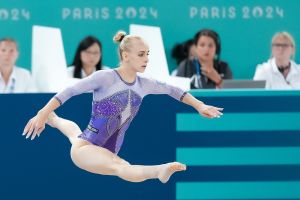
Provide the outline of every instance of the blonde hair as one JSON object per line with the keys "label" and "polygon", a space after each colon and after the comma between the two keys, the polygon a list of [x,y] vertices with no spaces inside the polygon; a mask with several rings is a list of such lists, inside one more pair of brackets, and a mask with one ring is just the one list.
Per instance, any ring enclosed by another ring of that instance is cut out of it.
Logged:
{"label": "blonde hair", "polygon": [[[283,37],[283,38],[288,40],[291,44],[294,49],[294,52],[292,56],[291,55],[291,59],[295,59],[296,50],[296,46],[295,41],[292,35],[286,31],[281,31],[283,32],[279,32],[275,33],[273,37],[272,36],[271,46],[274,43],[275,39],[279,37]],[[273,57],[273,55],[270,56]]]}
{"label": "blonde hair", "polygon": [[122,60],[122,54],[124,51],[129,52],[131,47],[131,44],[134,39],[143,40],[141,37],[133,35],[127,35],[125,31],[120,30],[120,31],[117,32],[113,38],[113,40],[115,43],[119,43],[118,53],[121,60]]}

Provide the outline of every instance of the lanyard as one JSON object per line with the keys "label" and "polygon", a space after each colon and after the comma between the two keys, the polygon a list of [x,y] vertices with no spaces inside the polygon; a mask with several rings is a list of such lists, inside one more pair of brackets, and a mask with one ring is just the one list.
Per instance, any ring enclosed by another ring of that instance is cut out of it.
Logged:
{"label": "lanyard", "polygon": [[15,80],[13,77],[12,82],[12,83],[9,88],[9,93],[14,93],[15,87]]}
{"label": "lanyard", "polygon": [[197,76],[201,77],[199,76],[201,76],[200,71],[201,73],[201,67],[199,61],[196,59],[193,60],[196,70]]}
{"label": "lanyard", "polygon": [[13,77],[13,79],[10,80],[12,81],[9,81],[7,85],[5,83],[3,79],[3,84],[4,88],[3,86],[3,91],[0,91],[0,93],[14,93],[15,91],[15,87],[16,81]]}
{"label": "lanyard", "polygon": [[196,59],[193,60],[196,70],[196,72],[197,74],[195,83],[198,83],[194,85],[196,86],[194,87],[199,88],[203,88],[201,78],[201,67],[199,61]]}

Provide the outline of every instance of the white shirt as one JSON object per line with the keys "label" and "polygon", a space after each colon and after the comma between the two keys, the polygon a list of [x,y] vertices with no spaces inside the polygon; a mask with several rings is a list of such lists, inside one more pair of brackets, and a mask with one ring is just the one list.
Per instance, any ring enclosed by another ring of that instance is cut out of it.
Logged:
{"label": "white shirt", "polygon": [[256,80],[266,80],[266,89],[278,89],[283,90],[296,89],[300,89],[300,66],[293,61],[290,61],[291,65],[290,71],[289,72],[286,78],[284,78],[283,74],[279,71],[274,58],[270,59],[268,62],[258,65],[256,69],[255,74],[253,79]]}
{"label": "white shirt", "polygon": [[33,80],[31,76],[29,71],[23,68],[22,68],[15,66],[14,66],[13,70],[9,78],[9,80],[7,84],[6,85],[1,74],[0,72],[0,93],[24,93],[37,92],[37,90]]}
{"label": "white shirt", "polygon": [[[68,77],[73,78],[75,67],[76,66],[71,66],[67,68],[67,73]],[[83,78],[87,77],[87,76],[84,70],[82,68],[81,71],[81,77]],[[102,66],[102,69],[110,69],[110,68],[106,66]],[[94,69],[93,73],[97,70],[95,69]]]}

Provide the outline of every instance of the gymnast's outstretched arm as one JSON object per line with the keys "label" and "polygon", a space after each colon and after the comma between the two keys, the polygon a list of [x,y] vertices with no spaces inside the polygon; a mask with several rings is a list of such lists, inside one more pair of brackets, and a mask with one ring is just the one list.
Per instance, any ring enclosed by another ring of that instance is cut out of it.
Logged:
{"label": "gymnast's outstretched arm", "polygon": [[31,140],[32,140],[37,136],[39,136],[41,132],[45,129],[45,125],[47,120],[50,113],[60,106],[60,102],[55,98],[52,98],[34,117],[30,119],[24,129],[23,134],[24,136],[25,134],[27,139],[28,138],[31,136]]}
{"label": "gymnast's outstretched arm", "polygon": [[166,94],[180,101],[193,107],[203,116],[209,118],[214,118],[219,117],[223,114],[220,112],[224,109],[222,108],[215,107],[213,106],[207,105],[201,101],[192,96],[190,93],[186,92],[179,88],[159,81],[152,79],[146,78],[142,78],[143,86],[146,94]]}
{"label": "gymnast's outstretched arm", "polygon": [[46,121],[47,121],[49,114],[73,96],[81,94],[85,92],[92,91],[97,88],[105,87],[104,83],[103,85],[98,84],[103,82],[106,83],[110,81],[106,79],[110,77],[107,73],[109,72],[99,71],[97,71],[91,75],[83,79],[82,79],[77,83],[71,86],[56,94],[36,115],[36,116],[29,120],[29,121],[25,127],[23,133],[26,137],[27,138],[31,137],[32,140],[37,136],[44,130]]}
{"label": "gymnast's outstretched arm", "polygon": [[189,105],[193,107],[203,116],[209,118],[218,118],[222,115],[223,115],[221,111],[224,109],[222,108],[216,107],[204,104],[203,102],[197,99],[190,94],[188,93],[183,97],[182,102]]}

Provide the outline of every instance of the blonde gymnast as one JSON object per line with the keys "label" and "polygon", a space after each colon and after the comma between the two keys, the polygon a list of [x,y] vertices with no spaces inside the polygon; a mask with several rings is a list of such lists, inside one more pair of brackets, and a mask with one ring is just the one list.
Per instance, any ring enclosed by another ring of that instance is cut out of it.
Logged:
{"label": "blonde gymnast", "polygon": [[[71,150],[71,158],[75,165],[82,169],[92,173],[104,175],[114,175],[131,182],[140,182],[149,179],[159,179],[162,183],[166,183],[174,172],[186,170],[186,165],[178,162],[172,162],[164,164],[148,166],[140,165],[133,165],[124,160],[117,155],[121,147],[125,133],[130,124],[137,113],[144,97],[149,94],[167,94],[176,99],[194,107],[201,115],[210,118],[220,117],[222,108],[219,108],[207,105],[180,89],[157,81],[139,76],[136,72],[144,72],[148,62],[149,48],[147,44],[141,37],[132,35],[126,35],[125,32],[120,31],[114,36],[114,41],[119,43],[119,48],[120,66],[115,69],[98,71],[80,81],[74,85],[56,94],[27,124],[24,129],[23,135],[29,138],[33,139],[43,131],[46,123],[51,126],[60,130],[70,141],[72,145]],[[58,117],[53,111],[73,96],[83,93],[88,91],[93,91],[93,96],[92,115],[89,123],[86,129],[82,132],[74,122]]]}

